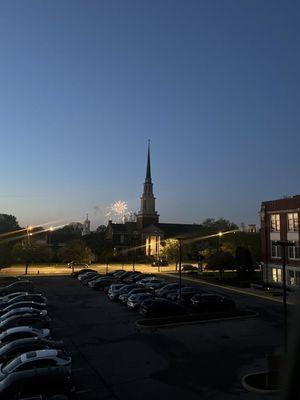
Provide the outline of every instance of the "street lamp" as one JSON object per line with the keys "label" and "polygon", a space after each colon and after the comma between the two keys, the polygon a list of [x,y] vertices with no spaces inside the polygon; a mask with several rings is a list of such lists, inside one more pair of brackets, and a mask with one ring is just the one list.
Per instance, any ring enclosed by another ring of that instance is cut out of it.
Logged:
{"label": "street lamp", "polygon": [[182,293],[182,240],[184,239],[180,238],[177,238],[179,243],[179,301],[181,305]]}
{"label": "street lamp", "polygon": [[219,253],[220,249],[220,244],[221,238],[223,235],[223,233],[221,232],[218,233],[217,246],[217,250]]}
{"label": "street lamp", "polygon": [[283,301],[283,306],[284,328],[284,345],[285,353],[287,350],[287,297],[286,276],[286,250],[288,247],[292,247],[296,246],[295,242],[287,241],[275,241],[274,245],[280,246],[282,250],[282,271]]}

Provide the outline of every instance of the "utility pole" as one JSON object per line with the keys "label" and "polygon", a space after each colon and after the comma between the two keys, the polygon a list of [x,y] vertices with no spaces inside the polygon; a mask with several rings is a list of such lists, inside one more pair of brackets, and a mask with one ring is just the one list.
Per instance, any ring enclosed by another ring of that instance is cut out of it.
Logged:
{"label": "utility pole", "polygon": [[178,238],[179,244],[179,301],[181,305],[182,295],[182,238]]}

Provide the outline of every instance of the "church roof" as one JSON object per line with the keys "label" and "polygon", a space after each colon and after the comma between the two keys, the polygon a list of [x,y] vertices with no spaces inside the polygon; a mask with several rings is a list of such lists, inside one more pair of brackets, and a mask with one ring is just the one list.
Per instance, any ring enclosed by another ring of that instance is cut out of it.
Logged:
{"label": "church roof", "polygon": [[197,236],[202,230],[202,225],[196,224],[186,224],[166,223],[158,223],[157,225],[164,233],[166,237],[188,237]]}

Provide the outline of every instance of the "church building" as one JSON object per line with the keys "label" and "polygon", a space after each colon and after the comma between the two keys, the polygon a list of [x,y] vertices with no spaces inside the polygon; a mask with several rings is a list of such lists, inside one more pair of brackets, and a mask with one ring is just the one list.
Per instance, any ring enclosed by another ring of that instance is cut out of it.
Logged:
{"label": "church building", "polygon": [[107,240],[110,241],[117,253],[130,248],[136,249],[137,253],[158,258],[160,254],[162,240],[169,238],[176,238],[190,236],[197,236],[201,231],[201,226],[196,224],[159,223],[159,215],[156,210],[156,207],[151,174],[151,167],[150,144],[148,142],[148,149],[146,173],[145,181],[143,187],[143,192],[140,201],[140,209],[136,215],[135,221],[126,221],[123,223],[114,223],[110,220],[107,227],[106,236]]}

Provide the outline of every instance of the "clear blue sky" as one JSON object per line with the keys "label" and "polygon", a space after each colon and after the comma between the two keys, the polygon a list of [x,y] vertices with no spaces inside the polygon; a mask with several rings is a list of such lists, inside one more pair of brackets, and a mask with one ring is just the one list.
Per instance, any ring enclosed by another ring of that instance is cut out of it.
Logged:
{"label": "clear blue sky", "polygon": [[128,202],[130,209],[137,211],[145,173],[147,138],[152,140],[152,171],[158,211],[163,222],[198,222],[207,217],[224,217],[239,223],[257,222],[260,201],[299,193],[300,63],[300,7],[298,1],[262,0],[241,1],[187,0],[98,0],[43,0],[3,0],[0,4],[0,89],[1,169],[0,212],[16,214],[21,224],[35,224],[62,218],[80,220],[90,211],[94,226],[101,222],[103,212],[93,216],[93,206],[103,208],[119,199]]}

